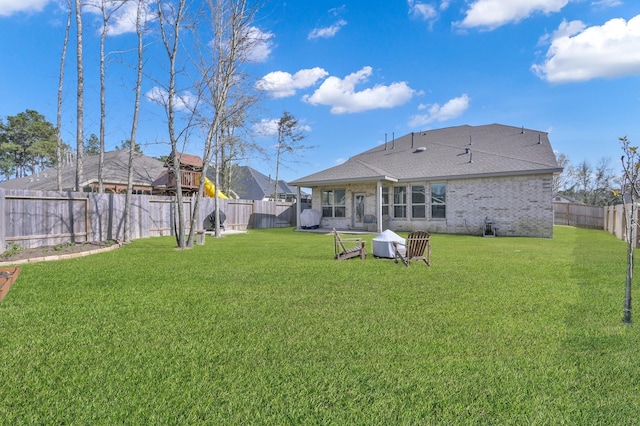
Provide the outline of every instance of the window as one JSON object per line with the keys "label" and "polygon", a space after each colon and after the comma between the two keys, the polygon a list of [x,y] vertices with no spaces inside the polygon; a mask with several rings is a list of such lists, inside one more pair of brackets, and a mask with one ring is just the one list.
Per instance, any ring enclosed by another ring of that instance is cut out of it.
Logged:
{"label": "window", "polygon": [[422,219],[426,218],[427,207],[426,202],[427,202],[426,193],[426,185],[411,185],[411,212],[412,218],[417,218]]}
{"label": "window", "polygon": [[322,211],[323,217],[346,217],[346,191],[343,189],[338,189],[336,190],[330,190],[322,192]]}
{"label": "window", "polygon": [[382,190],[382,215],[389,215],[389,188],[383,187]]}
{"label": "window", "polygon": [[405,218],[407,211],[406,212],[407,206],[406,207],[407,199],[407,190],[405,186],[401,187],[394,187],[393,204],[394,204],[393,209],[393,217],[398,218]]}
{"label": "window", "polygon": [[431,219],[446,219],[446,184],[442,183],[443,184],[431,184]]}

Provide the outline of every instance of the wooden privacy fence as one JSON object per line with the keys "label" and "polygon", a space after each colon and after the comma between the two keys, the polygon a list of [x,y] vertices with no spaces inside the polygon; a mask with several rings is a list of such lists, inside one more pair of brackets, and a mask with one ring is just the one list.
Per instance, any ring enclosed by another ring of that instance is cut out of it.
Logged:
{"label": "wooden privacy fence", "polygon": [[[24,248],[58,245],[70,242],[85,242],[124,239],[124,217],[125,195],[88,193],[13,190],[0,189],[0,210],[3,214],[3,219],[0,223],[0,253],[4,252],[8,245],[15,244]],[[219,207],[226,215],[225,228],[238,230],[295,226],[295,203],[276,201],[218,199]],[[177,204],[174,197],[161,196],[133,195],[129,214],[131,238],[135,239],[175,234]],[[215,199],[203,198],[199,204],[197,230],[203,229],[208,216],[215,210]],[[183,210],[187,228],[191,227],[190,219],[195,203],[195,198],[184,197]]]}
{"label": "wooden privacy fence", "polygon": [[[627,205],[620,204],[613,206],[607,206],[604,208],[605,214],[605,230],[616,236],[620,240],[626,241],[627,222],[625,216],[625,208],[630,210],[631,205],[627,204]],[[640,247],[640,242],[638,238],[638,230],[637,227],[632,237],[635,242],[635,247]],[[640,205],[637,205],[635,212],[635,221],[638,222],[640,216],[638,210],[640,209]]]}
{"label": "wooden privacy fence", "polygon": [[601,206],[592,206],[579,204],[565,203],[559,203],[553,202],[554,214],[554,225],[564,225],[596,229],[604,229],[604,208]]}

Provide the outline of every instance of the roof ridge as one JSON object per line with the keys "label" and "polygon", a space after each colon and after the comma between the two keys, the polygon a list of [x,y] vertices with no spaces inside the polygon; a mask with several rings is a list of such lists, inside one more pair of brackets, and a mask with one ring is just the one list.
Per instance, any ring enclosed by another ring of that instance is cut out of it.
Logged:
{"label": "roof ridge", "polygon": [[389,175],[389,173],[385,170],[372,165],[362,160],[357,158],[354,158],[351,160],[357,162],[372,171],[381,175]]}

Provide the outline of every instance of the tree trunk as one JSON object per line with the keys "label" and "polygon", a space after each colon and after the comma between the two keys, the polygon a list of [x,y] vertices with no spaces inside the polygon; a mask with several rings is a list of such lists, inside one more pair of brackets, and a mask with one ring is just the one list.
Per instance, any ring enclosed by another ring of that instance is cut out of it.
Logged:
{"label": "tree trunk", "polygon": [[625,298],[623,322],[627,324],[632,324],[632,294],[633,260],[635,241],[635,230],[637,226],[636,217],[635,197],[632,197],[630,211],[627,211],[627,227],[626,231],[627,247],[627,265],[625,289]]}
{"label": "tree trunk", "polygon": [[84,179],[83,172],[83,160],[84,152],[83,147],[84,143],[83,126],[83,99],[84,87],[83,64],[83,47],[82,36],[83,32],[82,25],[82,11],[81,0],[75,0],[75,7],[77,31],[77,119],[76,142],[76,167],[75,190],[81,192]]}
{"label": "tree trunk", "polygon": [[129,217],[130,215],[133,186],[133,161],[136,150],[136,138],[137,132],[143,73],[143,42],[142,19],[142,8],[145,0],[138,0],[136,19],[137,49],[138,56],[137,69],[137,79],[135,91],[135,99],[132,126],[130,137],[127,190],[125,203],[124,216],[124,223],[125,241],[131,241],[131,229]]}
{"label": "tree trunk", "polygon": [[[157,10],[162,40],[167,54],[170,66],[169,73],[169,81],[166,105],[165,106],[167,114],[169,139],[170,139],[172,155],[173,160],[170,166],[173,173],[176,179],[176,207],[177,211],[176,236],[177,245],[181,248],[185,248],[185,221],[183,207],[183,200],[181,180],[180,159],[181,152],[178,148],[178,139],[175,128],[175,108],[176,86],[176,66],[179,42],[180,28],[183,22],[183,13],[186,6],[186,0],[178,0],[178,6],[175,11],[175,15],[168,20],[165,14],[165,3],[161,0],[157,0]],[[166,32],[166,27],[170,22],[172,33],[172,39],[170,39]]]}
{"label": "tree trunk", "polygon": [[59,79],[57,103],[56,143],[56,153],[57,185],[58,191],[62,191],[63,187],[62,185],[63,149],[63,141],[61,136],[62,116],[63,93],[64,77],[64,73],[68,43],[73,11],[73,7],[70,0],[67,0],[68,13],[62,52],[61,57]]}
{"label": "tree trunk", "polygon": [[100,117],[99,140],[100,145],[99,152],[98,175],[98,193],[104,193],[103,180],[104,156],[105,144],[105,134],[106,106],[105,95],[106,91],[105,76],[105,41],[108,29],[107,0],[101,0],[101,11],[103,20],[103,24],[100,39]]}

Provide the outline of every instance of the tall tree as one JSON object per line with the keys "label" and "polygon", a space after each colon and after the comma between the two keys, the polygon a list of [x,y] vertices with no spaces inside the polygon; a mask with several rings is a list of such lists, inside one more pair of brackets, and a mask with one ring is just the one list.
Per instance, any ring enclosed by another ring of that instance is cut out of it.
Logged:
{"label": "tall tree", "polygon": [[167,94],[164,105],[167,116],[168,133],[172,154],[169,166],[176,178],[176,238],[178,247],[185,248],[185,220],[184,215],[180,163],[179,135],[176,129],[176,84],[178,53],[178,49],[180,45],[180,34],[186,8],[187,0],[174,0],[177,2],[165,2],[161,0],[156,0],[159,27],[161,38],[169,64]]}
{"label": "tall tree", "polygon": [[620,202],[620,196],[616,197],[613,191],[614,187],[618,184],[617,179],[610,165],[610,159],[604,157],[599,160],[595,167],[586,161],[582,161],[576,166],[570,164],[568,158],[562,154],[556,154],[558,164],[562,166],[564,170],[560,175],[554,176],[554,191],[561,193],[583,203],[591,205],[610,205]]}
{"label": "tall tree", "polygon": [[580,201],[581,201],[587,204],[589,203],[589,199],[593,188],[593,169],[590,163],[584,160],[574,169],[575,174],[577,193],[580,197]]}
{"label": "tall tree", "polygon": [[570,176],[568,168],[570,162],[568,157],[563,153],[557,152],[554,152],[558,165],[563,168],[562,172],[554,175],[553,180],[553,190],[554,194],[566,189],[567,185],[570,180]]}
{"label": "tall tree", "polygon": [[98,155],[100,151],[100,141],[97,135],[92,133],[85,141],[84,150],[84,155],[89,156]]}
{"label": "tall tree", "polygon": [[133,147],[134,151],[141,154],[143,153],[142,149],[140,145],[136,143],[132,144],[131,139],[126,139],[128,140],[123,140],[117,148],[119,150],[129,150]]}
{"label": "tall tree", "polygon": [[6,123],[0,121],[0,166],[5,176],[22,177],[31,175],[56,164],[57,152],[56,131],[53,125],[46,120],[44,116],[33,110],[27,110],[14,116],[8,116]]}
{"label": "tall tree", "polygon": [[279,174],[279,169],[284,157],[289,154],[295,154],[311,147],[301,145],[301,141],[306,137],[299,123],[299,120],[289,113],[285,111],[282,117],[278,120],[277,127],[276,163],[276,169],[274,191],[274,199],[278,200]]}
{"label": "tall tree", "polygon": [[637,232],[637,203],[639,199],[640,191],[640,154],[637,146],[632,146],[627,136],[619,138],[622,147],[623,153],[621,161],[623,172],[621,189],[620,191],[623,196],[624,204],[624,213],[626,221],[626,225],[625,229],[627,248],[627,269],[626,274],[623,323],[632,324],[632,288],[634,248],[636,244]]}
{"label": "tall tree", "polygon": [[590,203],[592,205],[611,205],[617,201],[617,197],[613,196],[613,189],[616,178],[610,165],[610,159],[603,157],[597,163],[593,170],[593,191]]}
{"label": "tall tree", "polygon": [[[257,41],[252,35],[252,27],[258,7],[245,0],[207,0],[206,5],[207,22],[213,35],[213,39],[203,45],[198,68],[200,81],[198,92],[202,107],[198,112],[201,122],[205,123],[206,135],[203,152],[203,170],[191,222],[195,223],[199,202],[202,195],[207,168],[214,155],[215,183],[216,188],[220,188],[219,174],[220,170],[220,161],[226,148],[239,141],[234,135],[234,129],[242,127],[248,109],[256,102],[256,98],[249,93],[247,77],[241,70],[241,64],[248,62],[249,53]],[[214,213],[216,226],[215,235],[220,236],[218,200],[216,196]],[[188,239],[189,246],[193,243],[195,227],[192,227]]]}
{"label": "tall tree", "polygon": [[82,7],[81,0],[75,0],[75,11],[77,32],[76,37],[77,44],[76,46],[77,68],[77,112],[76,123],[77,127],[76,132],[76,167],[75,190],[82,191],[82,186],[84,179],[83,172],[84,174],[84,154],[83,150],[84,144],[84,82],[83,59],[83,46]]}
{"label": "tall tree", "polygon": [[56,134],[56,154],[57,176],[57,185],[58,191],[62,191],[62,176],[63,154],[63,148],[64,144],[61,136],[62,118],[63,91],[64,81],[64,74],[66,58],[66,55],[73,12],[73,7],[70,0],[66,0],[66,4],[68,9],[67,20],[65,28],[65,32],[60,62],[59,81],[57,99],[57,111]]}
{"label": "tall tree", "polygon": [[128,169],[127,188],[124,213],[124,237],[125,241],[131,241],[131,233],[129,220],[129,216],[133,187],[133,162],[137,146],[136,141],[140,103],[143,74],[143,10],[144,0],[137,0],[136,19],[137,51],[137,75],[133,116],[132,125],[129,143],[129,158]]}
{"label": "tall tree", "polygon": [[99,62],[100,82],[100,115],[99,138],[99,143],[98,184],[98,193],[104,193],[103,178],[105,143],[106,113],[106,84],[105,80],[106,74],[105,51],[105,41],[108,33],[111,16],[124,6],[128,0],[99,0],[100,2],[98,6],[100,10],[102,18],[102,26],[100,36],[100,58]]}

